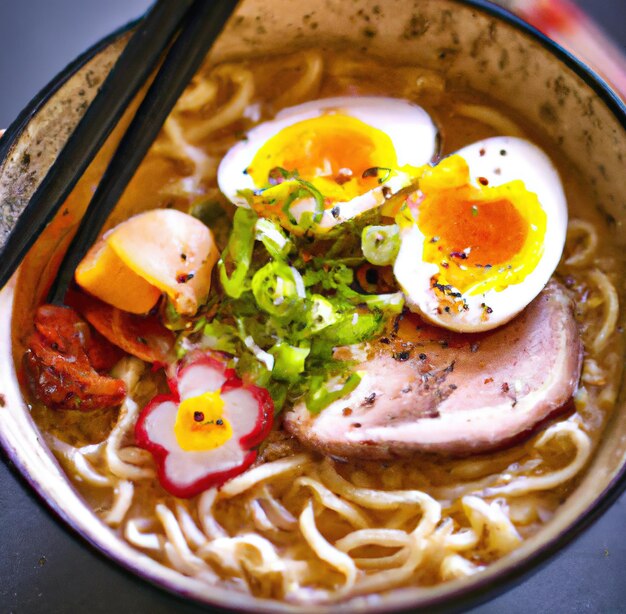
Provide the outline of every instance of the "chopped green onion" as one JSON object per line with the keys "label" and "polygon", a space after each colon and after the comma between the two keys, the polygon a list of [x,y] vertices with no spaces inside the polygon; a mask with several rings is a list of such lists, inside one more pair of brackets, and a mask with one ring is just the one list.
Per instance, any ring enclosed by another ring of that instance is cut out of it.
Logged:
{"label": "chopped green onion", "polygon": [[236,355],[238,350],[237,344],[238,340],[238,331],[234,326],[222,323],[215,319],[213,321],[205,325],[203,332],[202,347],[231,354]]}
{"label": "chopped green onion", "polygon": [[286,402],[290,384],[289,383],[272,380],[265,386],[272,398],[274,406],[274,413],[277,414],[282,410],[285,403]]}
{"label": "chopped green onion", "polygon": [[400,314],[404,306],[405,298],[403,293],[399,292],[384,294],[370,294],[372,295],[358,293],[350,288],[341,288],[340,294],[352,304],[357,305],[364,305],[373,310],[377,309],[383,312],[386,316]]}
{"label": "chopped green onion", "polygon": [[325,205],[324,198],[320,191],[311,183],[302,179],[297,179],[298,183],[299,183],[313,196],[316,205],[315,210],[315,214],[313,218],[313,223],[319,223],[321,220],[325,209]]}
{"label": "chopped green onion", "polygon": [[[228,243],[218,263],[220,279],[226,294],[234,298],[239,298],[246,288],[245,281],[250,266],[255,237],[254,231],[257,219],[257,215],[251,210],[239,207],[235,213],[233,221],[233,229],[230,235]],[[226,269],[232,268],[230,275]]]}
{"label": "chopped green onion", "polygon": [[268,351],[275,359],[272,375],[275,379],[282,381],[295,382],[300,374],[304,371],[305,365],[305,361],[310,352],[310,348],[293,346],[283,342],[279,342]]}
{"label": "chopped green onion", "polygon": [[363,229],[361,240],[362,251],[366,259],[372,264],[379,266],[383,266],[390,265],[394,263],[398,253],[400,244],[399,226],[395,225],[377,226],[368,226]]}
{"label": "chopped green onion", "polygon": [[166,328],[173,331],[180,331],[186,329],[189,321],[181,316],[176,310],[172,301],[166,297],[165,306],[162,312],[162,321]]}
{"label": "chopped green onion", "polygon": [[341,388],[333,390],[329,384],[325,385],[325,380],[324,376],[311,376],[309,392],[306,398],[306,406],[310,413],[317,414],[333,402],[351,393],[360,384],[362,377],[362,373],[356,371],[348,377]]}
{"label": "chopped green onion", "polygon": [[315,294],[310,297],[311,306],[308,312],[308,322],[307,331],[312,334],[315,334],[327,327],[333,325],[338,321],[339,317],[332,303],[324,297],[318,294]]}
{"label": "chopped green onion", "polygon": [[304,285],[301,277],[297,270],[280,261],[274,261],[267,264],[256,272],[252,279],[251,285],[252,291],[258,306],[269,314],[280,317],[289,317],[302,304],[304,297]]}
{"label": "chopped green onion", "polygon": [[317,224],[321,221],[325,208],[324,198],[320,191],[311,183],[300,178],[296,178],[295,183],[298,187],[290,192],[289,196],[285,200],[282,209],[291,224],[297,225],[299,223],[291,211],[291,207],[293,203],[304,198],[313,197],[315,204],[315,211],[312,217],[312,222]]}
{"label": "chopped green onion", "polygon": [[259,218],[256,223],[255,229],[256,233],[256,239],[262,242],[271,257],[276,260],[280,260],[284,259],[291,249],[291,242],[286,236],[281,227],[272,220],[265,218]]}
{"label": "chopped green onion", "polygon": [[[252,383],[260,387],[267,388],[272,380],[271,375],[271,371],[267,369],[266,364],[253,354],[248,352],[242,352],[239,356],[235,366],[237,375],[247,383]],[[272,360],[273,362],[273,357],[269,355]]]}
{"label": "chopped green onion", "polygon": [[321,335],[323,338],[334,342],[334,346],[345,346],[360,343],[369,339],[381,330],[381,326],[383,322],[383,316],[379,313],[364,313],[360,314],[355,311],[345,316],[336,324],[324,329]]}
{"label": "chopped green onion", "polygon": [[244,337],[244,343],[247,348],[254,354],[258,361],[264,364],[267,370],[271,372],[274,366],[274,358],[270,353],[266,352],[256,344],[251,336]]}

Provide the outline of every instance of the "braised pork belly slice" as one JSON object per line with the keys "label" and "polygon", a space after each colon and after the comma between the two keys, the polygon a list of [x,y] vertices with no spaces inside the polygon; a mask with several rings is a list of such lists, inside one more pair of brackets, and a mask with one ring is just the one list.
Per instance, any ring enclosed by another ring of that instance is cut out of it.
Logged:
{"label": "braised pork belly slice", "polygon": [[331,404],[318,415],[311,415],[302,402],[285,416],[285,428],[305,444],[325,454],[364,459],[387,459],[419,452],[464,455],[501,448],[531,433],[534,427],[560,411],[576,391],[582,365],[582,347],[571,301],[564,288],[556,282],[550,282],[538,297],[515,319],[501,328],[482,334],[456,334],[430,326],[409,313],[397,321],[389,334],[366,347],[367,359],[355,368],[363,373],[361,382],[351,394]]}

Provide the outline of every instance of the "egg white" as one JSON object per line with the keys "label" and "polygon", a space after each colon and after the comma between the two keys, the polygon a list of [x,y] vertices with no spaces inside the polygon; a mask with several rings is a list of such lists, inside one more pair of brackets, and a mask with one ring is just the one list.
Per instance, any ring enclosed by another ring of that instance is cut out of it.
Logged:
{"label": "egg white", "polygon": [[[541,292],[559,263],[565,243],[568,216],[566,198],[558,172],[546,154],[540,149],[528,141],[513,137],[494,137],[477,142],[463,148],[456,153],[465,159],[469,167],[471,182],[478,187],[478,178],[486,178],[490,186],[495,187],[516,180],[522,180],[527,190],[535,193],[547,217],[543,254],[536,267],[525,279],[500,291],[492,290],[476,295],[462,294],[469,308],[461,313],[448,313],[441,309],[436,295],[431,286],[431,277],[439,272],[438,265],[422,261],[425,237],[416,224],[403,229],[401,233],[401,245],[394,266],[394,275],[404,291],[409,308],[432,322],[448,329],[463,332],[478,332],[495,328],[509,321],[519,313]],[[491,308],[491,313],[485,316],[483,304]]]}
{"label": "egg white", "polygon": [[[239,190],[258,189],[252,178],[246,172],[259,149],[270,139],[286,128],[296,123],[334,112],[351,116],[385,133],[393,141],[399,166],[407,165],[420,166],[429,163],[437,152],[437,128],[426,111],[420,107],[406,100],[372,96],[368,97],[341,97],[316,100],[281,110],[274,119],[260,124],[247,133],[247,138],[230,149],[219,165],[217,176],[219,188],[226,197],[237,206],[248,206],[246,199],[238,194]],[[403,188],[410,181],[405,176],[397,175],[373,189],[348,201],[336,203],[333,213],[329,210],[325,211],[318,225],[321,230],[330,228],[384,203],[386,194],[394,193]],[[303,198],[290,209],[297,221],[304,212],[314,212],[315,206],[313,198]]]}

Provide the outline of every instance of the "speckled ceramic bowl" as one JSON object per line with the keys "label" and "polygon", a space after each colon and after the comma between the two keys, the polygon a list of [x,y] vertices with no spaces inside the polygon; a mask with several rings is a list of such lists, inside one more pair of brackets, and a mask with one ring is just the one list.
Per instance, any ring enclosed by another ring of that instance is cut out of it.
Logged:
{"label": "speckled ceramic bowl", "polygon": [[[601,81],[575,59],[512,16],[485,2],[465,0],[315,0],[306,2],[245,0],[213,52],[216,61],[227,57],[290,50],[296,47],[324,44],[414,63],[445,71],[447,78],[488,93],[544,130],[588,177],[597,194],[589,206],[599,208],[607,222],[606,232],[626,244],[626,185],[623,174],[626,157],[626,109]],[[0,294],[0,439],[6,452],[43,500],[71,527],[102,552],[126,568],[168,590],[205,603],[258,612],[308,610],[281,603],[258,600],[217,587],[208,588],[167,569],[115,537],[84,504],[45,445],[20,393],[14,366],[21,333],[25,329],[64,237],[48,234],[39,241],[27,267]],[[584,479],[550,524],[521,547],[477,576],[427,589],[402,589],[375,599],[355,598],[345,607],[352,611],[380,611],[451,606],[483,599],[539,564],[589,524],[622,492],[626,481],[626,410],[623,393],[620,405]],[[129,31],[123,29],[89,50],[62,73],[29,105],[0,141],[0,213],[5,222],[26,203],[122,49]],[[324,612],[335,608],[316,606],[309,611]]]}

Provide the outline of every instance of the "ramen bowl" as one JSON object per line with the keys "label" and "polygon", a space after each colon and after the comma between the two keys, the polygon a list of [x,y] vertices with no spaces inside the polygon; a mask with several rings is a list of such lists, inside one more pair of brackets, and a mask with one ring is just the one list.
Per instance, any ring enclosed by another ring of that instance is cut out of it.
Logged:
{"label": "ramen bowl", "polygon": [[[624,107],[602,81],[568,54],[517,19],[485,2],[456,0],[376,1],[358,0],[350,3],[328,0],[290,4],[244,0],[210,55],[215,63],[234,58],[280,54],[315,45],[403,64],[416,64],[444,76],[451,83],[489,96],[540,131],[583,173],[594,194],[589,204],[600,216],[603,232],[622,250],[626,241],[626,185],[622,178],[626,144]],[[55,226],[38,241],[21,270],[0,293],[0,439],[6,453],[43,501],[69,526],[113,561],[160,587],[205,604],[258,612],[295,611],[332,611],[336,604],[303,605],[256,598],[218,586],[209,586],[166,567],[116,536],[88,507],[47,446],[31,414],[18,382],[24,332],[31,328],[34,308],[39,304],[81,210],[78,206],[62,210]],[[552,518],[538,533],[526,539],[520,547],[475,575],[426,588],[406,587],[376,595],[352,597],[344,606],[356,611],[385,611],[456,606],[486,599],[492,590],[500,590],[534,568],[583,530],[619,496],[626,483],[626,407],[622,393],[598,446],[574,490]],[[0,141],[0,201],[5,219],[20,211],[33,193],[124,47],[131,30],[125,29],[115,33],[85,53],[64,71],[26,108]],[[89,171],[94,177],[103,171],[105,155],[93,163]],[[116,211],[112,223],[119,221],[136,211]]]}

